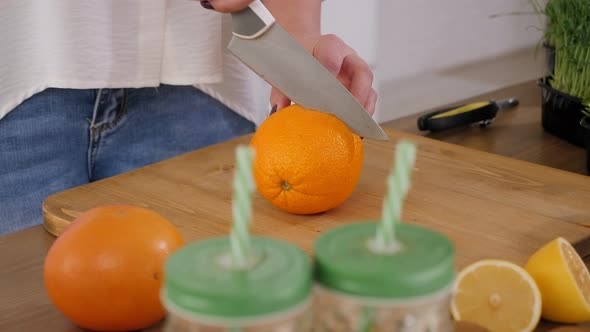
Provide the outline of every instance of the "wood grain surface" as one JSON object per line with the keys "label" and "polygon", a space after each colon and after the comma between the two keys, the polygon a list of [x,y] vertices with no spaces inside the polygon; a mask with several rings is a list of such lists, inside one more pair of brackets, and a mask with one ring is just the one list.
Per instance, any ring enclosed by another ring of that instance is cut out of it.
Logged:
{"label": "wood grain surface", "polygon": [[[406,222],[418,224],[440,231],[454,241],[457,251],[457,269],[481,258],[501,258],[522,264],[528,256],[545,243],[560,235],[576,244],[576,249],[584,256],[589,254],[590,219],[587,206],[590,201],[590,183],[587,177],[530,163],[510,159],[425,138],[387,130],[393,141],[387,142],[365,141],[365,161],[362,176],[355,192],[343,205],[329,212],[312,216],[296,216],[279,211],[258,195],[254,196],[254,216],[253,233],[279,238],[298,245],[311,254],[312,241],[322,232],[344,223],[379,219],[385,187],[384,180],[392,165],[395,142],[402,137],[418,142],[419,152],[413,178],[413,185],[405,205],[403,216]],[[249,137],[242,138],[200,150],[118,176],[52,195],[45,201],[44,212],[48,228],[59,231],[62,226],[55,226],[56,219],[66,224],[86,209],[103,204],[136,204],[154,209],[172,221],[188,241],[228,234],[231,215],[231,186],[235,145],[248,142]],[[0,238],[0,263],[4,268],[0,270],[0,331],[77,331],[49,302],[42,286],[42,262],[54,236],[37,227]],[[543,323],[538,330],[546,331],[557,326]],[[160,331],[159,324],[148,331]]]}
{"label": "wood grain surface", "polygon": [[[392,166],[395,142],[400,138],[410,138],[418,144],[419,150],[413,177],[413,185],[404,209],[404,220],[435,228],[453,238],[460,252],[458,265],[492,254],[488,251],[460,250],[477,245],[498,249],[498,258],[510,258],[521,263],[536,247],[558,235],[564,236],[575,243],[587,239],[590,229],[582,233],[577,225],[590,226],[590,179],[584,176],[480,152],[441,142],[388,130],[392,140],[388,142],[365,141],[365,160],[363,173],[355,193],[345,204],[328,213],[312,216],[296,216],[279,211],[257,194],[254,198],[254,233],[278,237],[299,245],[309,252],[317,234],[342,222],[379,219],[385,187],[385,179]],[[249,136],[240,139],[207,148],[125,174],[53,195],[47,198],[43,206],[47,229],[58,229],[52,221],[59,220],[67,224],[83,211],[95,206],[107,204],[137,204],[155,209],[171,220],[183,233],[188,241],[226,234],[230,221],[234,148],[239,143],[247,143]]]}

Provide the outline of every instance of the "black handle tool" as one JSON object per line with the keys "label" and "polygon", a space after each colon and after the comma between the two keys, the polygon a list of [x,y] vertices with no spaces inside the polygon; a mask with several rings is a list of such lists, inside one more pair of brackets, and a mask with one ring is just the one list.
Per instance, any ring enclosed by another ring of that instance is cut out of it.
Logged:
{"label": "black handle tool", "polygon": [[491,123],[499,110],[510,108],[517,106],[519,102],[516,98],[505,99],[507,100],[495,101],[485,101],[472,103],[443,109],[431,112],[418,118],[417,124],[419,130],[435,132],[461,126],[479,123],[481,127],[485,127]]}

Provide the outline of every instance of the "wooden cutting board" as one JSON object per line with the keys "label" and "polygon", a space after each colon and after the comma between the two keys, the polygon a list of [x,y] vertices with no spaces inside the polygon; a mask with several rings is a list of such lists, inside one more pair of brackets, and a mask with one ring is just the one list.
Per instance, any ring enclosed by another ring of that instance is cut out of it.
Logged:
{"label": "wooden cutting board", "polygon": [[[392,139],[389,143],[364,140],[365,156],[363,173],[354,194],[341,206],[326,213],[310,216],[296,216],[278,210],[257,194],[254,198],[254,213],[253,232],[286,240],[298,245],[310,253],[314,241],[321,232],[344,223],[377,219],[380,215],[385,188],[385,177],[389,174],[393,161],[395,143],[400,138],[408,138],[418,143],[419,149],[411,188],[403,212],[405,222],[423,225],[446,234],[457,246],[457,268],[482,258],[507,259],[517,263],[524,263],[528,256],[544,244],[560,235],[573,242],[582,256],[590,255],[590,178],[584,176],[506,158],[395,131],[387,131]],[[188,241],[227,234],[231,219],[231,182],[233,174],[234,148],[239,143],[247,143],[249,136],[222,144],[216,145],[115,177],[52,195],[44,202],[45,229],[56,235],[84,210],[104,204],[136,204],[156,210],[174,223]]]}

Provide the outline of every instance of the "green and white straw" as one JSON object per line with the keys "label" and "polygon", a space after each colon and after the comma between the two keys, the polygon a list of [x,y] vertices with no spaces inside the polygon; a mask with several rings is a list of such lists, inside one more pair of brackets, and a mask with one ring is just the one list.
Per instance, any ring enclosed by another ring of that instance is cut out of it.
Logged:
{"label": "green and white straw", "polygon": [[236,165],[233,184],[233,196],[232,205],[233,223],[230,235],[230,242],[231,246],[233,263],[234,267],[247,267],[251,255],[251,240],[249,231],[252,215],[251,195],[255,188],[255,185],[252,174],[252,165],[254,152],[250,147],[244,146],[238,146],[236,150]]}
{"label": "green and white straw", "polygon": [[387,183],[388,189],[383,206],[382,220],[377,226],[375,242],[376,250],[383,252],[394,250],[398,247],[396,236],[396,225],[400,223],[401,219],[403,202],[411,185],[411,175],[416,157],[416,147],[414,143],[407,141],[401,141],[397,144],[395,156],[394,167],[392,173],[388,176]]}

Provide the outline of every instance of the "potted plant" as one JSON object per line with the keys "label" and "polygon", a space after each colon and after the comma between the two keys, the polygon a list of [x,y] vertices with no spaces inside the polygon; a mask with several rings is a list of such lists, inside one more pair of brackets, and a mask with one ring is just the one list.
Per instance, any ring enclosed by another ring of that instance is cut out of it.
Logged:
{"label": "potted plant", "polygon": [[535,15],[545,18],[542,38],[540,44],[545,50],[547,70],[545,76],[538,81],[542,94],[542,125],[544,130],[581,147],[587,147],[587,168],[590,175],[590,107],[590,76],[590,0],[529,0],[533,12],[516,12],[492,15],[494,17],[509,15]]}
{"label": "potted plant", "polygon": [[539,80],[539,84],[542,90],[542,125],[545,130],[574,144],[583,147],[585,130],[580,124],[583,117],[584,101],[590,100],[590,0],[548,0],[543,12],[548,21],[545,35],[551,43],[555,49],[555,67],[553,73]]}

